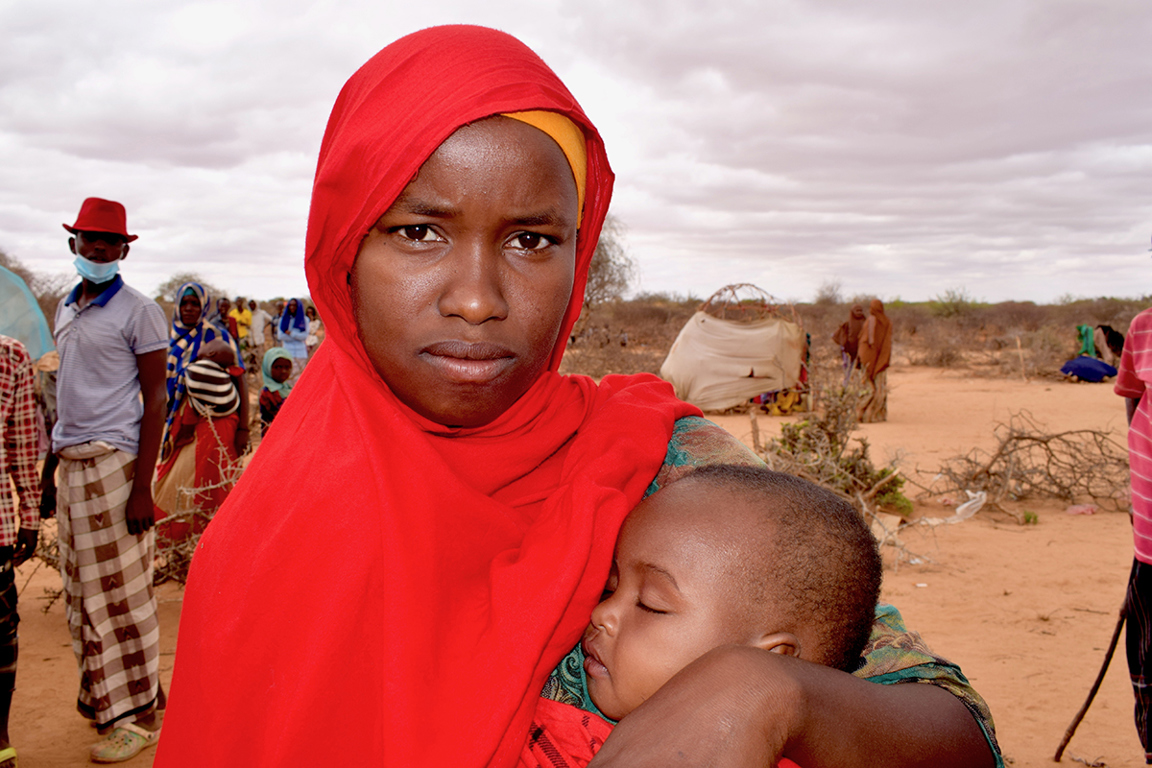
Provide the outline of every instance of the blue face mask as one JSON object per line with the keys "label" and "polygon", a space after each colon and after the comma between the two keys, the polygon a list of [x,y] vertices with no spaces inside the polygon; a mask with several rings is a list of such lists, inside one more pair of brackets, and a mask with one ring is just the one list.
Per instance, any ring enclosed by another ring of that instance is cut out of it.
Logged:
{"label": "blue face mask", "polygon": [[120,260],[104,263],[95,262],[78,255],[73,262],[79,276],[95,284],[101,284],[112,280],[118,273]]}

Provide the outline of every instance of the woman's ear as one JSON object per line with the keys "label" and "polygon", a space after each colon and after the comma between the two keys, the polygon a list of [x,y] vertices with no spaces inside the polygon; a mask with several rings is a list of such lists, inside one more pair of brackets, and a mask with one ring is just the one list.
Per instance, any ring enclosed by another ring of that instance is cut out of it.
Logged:
{"label": "woman's ear", "polygon": [[750,644],[755,647],[788,656],[799,657],[802,649],[799,639],[793,633],[780,631],[763,635]]}

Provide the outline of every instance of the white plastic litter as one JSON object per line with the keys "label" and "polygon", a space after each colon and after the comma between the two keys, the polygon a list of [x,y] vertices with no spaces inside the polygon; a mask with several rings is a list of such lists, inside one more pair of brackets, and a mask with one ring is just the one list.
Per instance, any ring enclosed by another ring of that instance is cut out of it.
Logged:
{"label": "white plastic litter", "polygon": [[921,518],[917,523],[932,526],[958,523],[971,517],[979,511],[986,502],[987,498],[986,492],[965,490],[969,500],[957,506],[954,514],[944,518]]}
{"label": "white plastic litter", "polygon": [[959,520],[967,519],[980,510],[986,501],[986,492],[982,491],[974,492],[965,490],[970,500],[956,507],[956,512],[954,516]]}

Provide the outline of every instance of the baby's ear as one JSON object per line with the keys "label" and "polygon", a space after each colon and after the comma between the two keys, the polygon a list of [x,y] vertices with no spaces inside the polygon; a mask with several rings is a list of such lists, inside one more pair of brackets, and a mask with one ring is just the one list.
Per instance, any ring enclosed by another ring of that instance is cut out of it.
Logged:
{"label": "baby's ear", "polygon": [[793,633],[780,631],[765,634],[750,644],[754,646],[772,652],[795,657],[799,657],[802,649],[799,639]]}

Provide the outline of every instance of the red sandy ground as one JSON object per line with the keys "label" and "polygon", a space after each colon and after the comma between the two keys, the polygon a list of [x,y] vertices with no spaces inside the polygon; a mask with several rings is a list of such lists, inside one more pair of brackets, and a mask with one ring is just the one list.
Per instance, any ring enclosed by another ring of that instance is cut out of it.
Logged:
{"label": "red sandy ground", "polygon": [[[985,511],[958,525],[903,530],[900,539],[926,562],[886,570],[884,592],[935,650],[958,662],[991,706],[1006,759],[1017,768],[1051,766],[1053,753],[1096,675],[1115,623],[1131,561],[1131,535],[1126,514],[1067,515],[1061,503],[1026,502],[1016,508],[1037,512],[1039,524],[1022,526],[1004,515]],[[1088,428],[1111,430],[1124,443],[1124,406],[1107,385],[974,378],[926,368],[893,369],[888,423],[863,426],[877,460],[899,455],[902,469],[932,473],[939,462],[976,446],[991,447],[994,424],[1025,408],[1051,429]],[[59,586],[59,576],[29,562],[17,572],[21,593],[20,662],[10,730],[23,768],[88,766],[86,750],[96,735],[75,712],[76,671],[61,603],[41,612],[43,588]],[[1063,762],[1071,765],[1076,758],[1117,768],[1135,768],[1144,764],[1132,722],[1132,699],[1121,645],[1093,706],[1066,751]],[[165,685],[171,678],[181,594],[174,586],[160,589],[161,667]],[[750,439],[749,419],[742,416],[716,419],[742,439]],[[946,517],[952,510],[929,501],[917,504],[917,514]],[[152,748],[125,765],[149,766],[155,753]],[[781,420],[760,417],[760,430],[770,435]]]}

